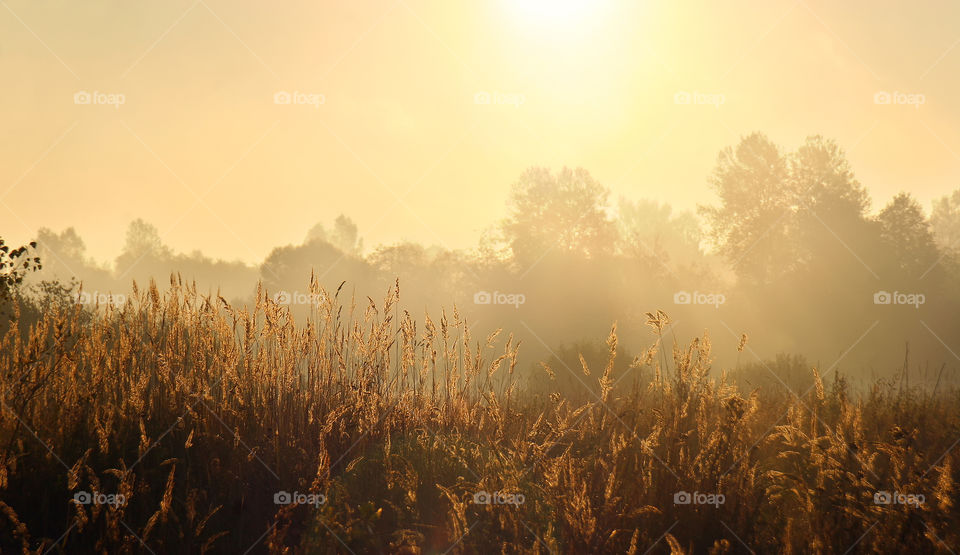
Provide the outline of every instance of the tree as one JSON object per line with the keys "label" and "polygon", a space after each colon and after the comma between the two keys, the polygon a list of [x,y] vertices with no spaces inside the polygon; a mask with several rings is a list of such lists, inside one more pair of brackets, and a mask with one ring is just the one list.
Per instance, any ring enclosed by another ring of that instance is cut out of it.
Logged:
{"label": "tree", "polygon": [[37,235],[37,242],[40,249],[47,250],[55,254],[60,258],[65,259],[83,261],[86,257],[86,247],[84,242],[73,227],[69,227],[58,234],[48,228],[40,228]]}
{"label": "tree", "polygon": [[352,219],[342,214],[335,219],[332,231],[327,231],[325,227],[322,223],[318,223],[311,228],[308,232],[305,240],[305,244],[313,241],[323,241],[333,245],[343,252],[355,256],[361,256],[363,245],[363,240],[359,237],[358,228]]}
{"label": "tree", "polygon": [[824,276],[846,268],[842,273],[848,275],[852,272],[863,272],[864,259],[873,257],[878,251],[877,230],[866,215],[870,201],[868,193],[855,177],[843,151],[832,141],[819,136],[812,136],[789,158],[791,186],[796,208],[795,227],[796,247],[795,256],[801,271],[800,279],[805,281],[815,276]]}
{"label": "tree", "polygon": [[32,242],[27,245],[16,248],[12,248],[5,244],[4,240],[0,236],[0,335],[5,334],[11,325],[14,313],[12,305],[14,298],[20,297],[20,287],[26,275],[31,272],[40,270],[42,267],[40,259],[35,253],[36,243]]}
{"label": "tree", "polygon": [[696,216],[689,212],[674,214],[669,204],[648,200],[633,202],[622,198],[619,203],[617,221],[622,252],[641,262],[652,272],[659,273],[668,268],[667,264],[671,261],[682,264],[692,264],[702,260],[702,252],[700,248],[701,232]]}
{"label": "tree", "polygon": [[367,259],[371,266],[384,274],[389,278],[394,278],[401,275],[406,277],[427,269],[431,261],[426,249],[421,244],[407,242],[398,245],[378,247]]}
{"label": "tree", "polygon": [[266,287],[273,293],[282,289],[292,291],[304,291],[309,283],[311,274],[317,277],[323,286],[336,288],[339,283],[345,280],[354,285],[368,281],[372,275],[372,271],[368,263],[360,258],[348,255],[327,241],[314,240],[301,245],[291,245],[274,248],[260,267],[260,273]]}
{"label": "tree", "polygon": [[786,156],[762,134],[755,133],[741,140],[735,151],[729,147],[721,153],[711,181],[720,198],[720,207],[700,207],[711,228],[711,237],[718,249],[733,265],[739,277],[751,284],[768,284],[790,275],[801,276],[804,280],[825,270],[859,263],[856,258],[877,251],[877,231],[866,216],[870,196],[856,178],[844,153],[835,142],[818,135],[810,137],[794,152]]}
{"label": "tree", "polygon": [[81,279],[81,274],[88,273],[88,270],[96,270],[92,261],[88,259],[84,242],[72,226],[58,233],[46,228],[39,229],[37,235],[38,250],[45,261],[45,269],[44,274],[61,278],[70,278]]}
{"label": "tree", "polygon": [[937,248],[920,204],[909,193],[900,193],[878,214],[877,219],[880,226],[881,238],[887,250],[887,255],[896,270],[910,277],[922,276],[935,264],[939,257]]}
{"label": "tree", "polygon": [[614,224],[607,215],[608,190],[583,169],[564,168],[555,174],[544,168],[533,167],[525,171],[514,185],[509,202],[510,215],[502,224],[504,236],[510,247],[515,261],[522,267],[529,267],[549,252],[587,257],[596,257],[613,251],[616,236]]}
{"label": "tree", "polygon": [[726,147],[719,155],[717,165],[709,181],[719,197],[720,205],[716,207],[701,206],[700,211],[709,225],[709,237],[722,255],[731,263],[741,279],[757,284],[766,284],[791,269],[795,260],[790,229],[795,199],[791,186],[787,161],[777,146],[761,133],[754,133],[742,139],[736,149]]}
{"label": "tree", "polygon": [[138,218],[129,224],[122,253],[116,258],[116,267],[119,272],[125,273],[145,259],[151,262],[168,262],[173,256],[172,250],[164,244],[156,227]]}
{"label": "tree", "polygon": [[938,245],[945,251],[954,254],[960,253],[960,188],[951,194],[934,201],[930,219],[931,230]]}
{"label": "tree", "polygon": [[856,179],[842,149],[833,141],[818,135],[809,137],[806,141],[789,159],[790,176],[798,210],[816,211],[822,215],[830,213],[851,217],[862,217],[869,206],[869,196],[866,190]]}
{"label": "tree", "polygon": [[426,247],[416,243],[404,242],[399,244],[380,246],[365,259],[374,271],[380,288],[399,279],[404,306],[417,308],[431,306],[435,309],[439,309],[452,299],[455,303],[464,294],[472,295],[478,289],[470,286],[471,278],[477,275],[469,267],[473,261],[461,253],[436,246]]}
{"label": "tree", "polygon": [[40,259],[34,252],[37,246],[37,242],[31,242],[27,245],[16,248],[9,247],[1,237],[0,240],[0,303],[5,303],[14,297],[18,287],[29,272],[38,270],[42,268]]}

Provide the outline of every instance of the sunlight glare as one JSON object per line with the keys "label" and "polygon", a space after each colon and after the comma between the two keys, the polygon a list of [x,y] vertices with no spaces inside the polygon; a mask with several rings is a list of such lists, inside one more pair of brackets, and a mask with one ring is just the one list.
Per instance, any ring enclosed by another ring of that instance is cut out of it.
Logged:
{"label": "sunlight glare", "polygon": [[588,0],[509,0],[509,5],[516,14],[527,22],[556,26],[562,26],[574,24],[590,14],[595,8],[597,2]]}

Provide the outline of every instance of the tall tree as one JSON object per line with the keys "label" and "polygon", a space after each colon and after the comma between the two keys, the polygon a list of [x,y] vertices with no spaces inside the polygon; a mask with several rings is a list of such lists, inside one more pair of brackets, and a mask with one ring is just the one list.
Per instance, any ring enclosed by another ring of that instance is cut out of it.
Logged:
{"label": "tall tree", "polygon": [[719,197],[720,205],[716,207],[701,206],[700,210],[709,225],[709,237],[722,255],[731,263],[740,278],[750,283],[761,284],[769,283],[790,269],[795,261],[790,231],[792,211],[795,200],[790,180],[787,160],[776,145],[761,133],[754,133],[742,139],[735,149],[728,147],[721,151],[717,164],[709,181]]}
{"label": "tall tree", "polygon": [[866,190],[855,177],[843,150],[833,141],[818,135],[809,137],[806,141],[789,159],[789,171],[798,210],[811,210],[823,213],[834,213],[855,217],[863,217],[869,206],[869,196]]}
{"label": "tall tree", "polygon": [[514,185],[509,203],[510,215],[502,224],[504,236],[511,248],[515,261],[522,267],[528,267],[549,252],[587,257],[593,257],[612,252],[616,236],[615,226],[607,214],[609,191],[582,168],[574,169],[565,168],[555,174],[544,168],[535,167],[525,171]]}
{"label": "tall tree", "polygon": [[934,201],[930,219],[930,224],[934,237],[941,249],[954,254],[960,253],[960,188],[951,194]]}
{"label": "tall tree", "polygon": [[333,229],[328,231],[322,223],[318,223],[309,230],[305,240],[305,244],[313,241],[324,241],[336,247],[343,252],[355,256],[361,256],[363,245],[363,240],[359,237],[358,228],[352,219],[342,214],[340,214],[334,221]]}
{"label": "tall tree", "polygon": [[855,177],[843,151],[833,141],[814,135],[792,154],[789,161],[791,185],[796,205],[795,231],[797,246],[795,255],[802,270],[802,279],[807,280],[816,275],[822,276],[841,270],[844,275],[865,271],[863,265],[868,264],[866,274],[870,275],[868,259],[872,260],[877,251],[877,231],[866,215],[870,200],[868,193]]}
{"label": "tall tree", "polygon": [[122,274],[126,273],[143,262],[145,266],[153,263],[167,263],[173,256],[172,250],[163,243],[158,230],[154,225],[138,218],[130,223],[126,233],[125,244],[121,253],[116,260],[116,270]]}
{"label": "tall tree", "polygon": [[936,262],[939,257],[938,250],[921,206],[909,193],[900,193],[878,214],[877,220],[880,225],[882,239],[887,249],[887,255],[895,270],[906,277],[918,277],[925,274]]}

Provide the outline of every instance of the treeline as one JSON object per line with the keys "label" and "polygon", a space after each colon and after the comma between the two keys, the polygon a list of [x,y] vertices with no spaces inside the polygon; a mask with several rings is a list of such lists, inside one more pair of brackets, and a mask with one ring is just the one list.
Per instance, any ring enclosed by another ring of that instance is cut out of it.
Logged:
{"label": "treeline", "polygon": [[609,190],[583,169],[529,169],[514,183],[503,220],[495,223],[474,249],[458,251],[406,242],[365,249],[357,226],[346,215],[309,229],[302,243],[275,248],[259,266],[210,259],[201,253],[179,254],[163,244],[157,228],[139,219],[130,225],[122,253],[110,264],[95,264],[75,230],[39,230],[36,243],[45,267],[28,278],[37,288],[43,280],[74,281],[88,294],[81,300],[109,302],[130,289],[133,279],[142,284],[154,277],[162,287],[172,272],[236,304],[252,300],[258,280],[277,300],[301,315],[310,309],[309,281],[312,274],[326,288],[364,303],[380,298],[399,278],[402,309],[419,318],[427,311],[434,318],[455,308],[470,320],[479,339],[499,327],[524,340],[524,368],[548,357],[560,358],[553,366],[580,371],[579,355],[605,357],[602,340],[615,320],[628,354],[649,342],[648,313],[661,309],[670,316],[665,342],[711,331],[720,365],[728,369],[771,364],[778,353],[797,353],[824,370],[837,368],[869,378],[868,373],[956,377],[960,336],[960,190],[935,202],[929,217],[910,193],[900,193],[879,210],[872,209],[867,189],[856,178],[842,150],[834,142],[815,135],[789,153],[758,132],[721,151],[709,182],[717,198],[703,203],[696,212],[677,212],[659,201],[611,198]]}

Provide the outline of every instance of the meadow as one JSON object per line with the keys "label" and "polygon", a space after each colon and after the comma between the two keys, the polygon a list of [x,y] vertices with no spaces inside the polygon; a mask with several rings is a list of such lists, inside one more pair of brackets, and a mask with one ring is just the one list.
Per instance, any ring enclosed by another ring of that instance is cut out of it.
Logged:
{"label": "meadow", "polygon": [[960,553],[960,276],[960,1],[900,3],[804,1],[660,2],[613,0],[445,0],[72,2],[0,0],[0,249],[0,554],[755,554]]}
{"label": "meadow", "polygon": [[[525,387],[515,362],[522,347],[506,330],[477,338],[457,309],[428,317],[399,310],[399,282],[381,300],[348,298],[342,290],[326,291],[313,279],[309,291],[320,301],[299,321],[260,287],[253,304],[239,307],[172,277],[169,289],[152,283],[134,291],[125,305],[88,308],[71,302],[49,303],[31,325],[12,325],[0,341],[0,546],[5,553],[803,553],[954,552],[960,543],[956,450],[960,429],[960,391],[941,384],[923,389],[889,378],[855,393],[842,375],[809,367],[809,387],[793,387],[778,379],[778,367],[754,366],[768,381],[752,390],[712,363],[710,335],[677,339],[665,332],[670,316],[660,311],[647,313],[648,349],[624,362],[615,323],[609,331],[606,365],[541,365],[544,392]],[[582,388],[550,388],[563,380],[575,380]]]}

